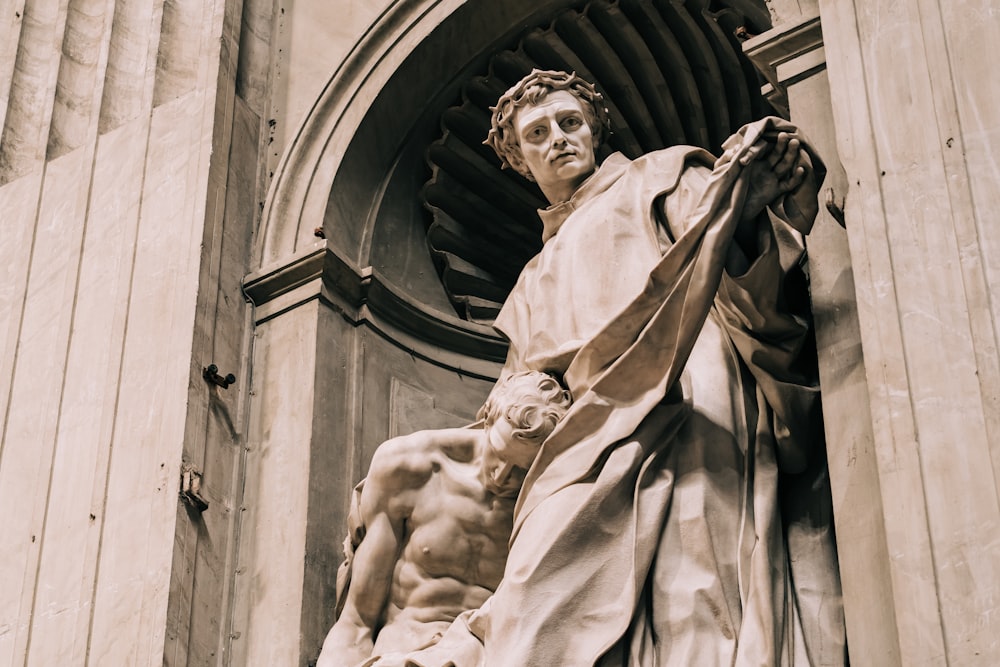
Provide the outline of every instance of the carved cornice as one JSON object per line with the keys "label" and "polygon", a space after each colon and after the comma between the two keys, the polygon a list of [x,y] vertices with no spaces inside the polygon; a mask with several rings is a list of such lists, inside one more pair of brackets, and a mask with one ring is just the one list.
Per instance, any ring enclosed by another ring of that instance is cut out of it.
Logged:
{"label": "carved cornice", "polygon": [[255,307],[255,324],[263,323],[317,298],[355,325],[367,325],[391,342],[428,361],[468,374],[491,379],[496,376],[496,364],[503,363],[508,345],[491,327],[467,321],[416,302],[399,287],[370,267],[358,267],[323,241],[302,250],[283,263],[270,266],[248,275],[244,282],[244,292]]}
{"label": "carved cornice", "polygon": [[251,302],[258,308],[270,303],[280,296],[318,279],[322,275],[325,256],[330,251],[325,242],[320,241],[300,251],[284,262],[263,268],[246,276],[244,280],[244,291]]}
{"label": "carved cornice", "polygon": [[772,104],[787,111],[787,87],[824,69],[826,64],[820,18],[816,16],[782,24],[745,42],[743,48],[744,53],[767,80],[769,84],[761,90]]}

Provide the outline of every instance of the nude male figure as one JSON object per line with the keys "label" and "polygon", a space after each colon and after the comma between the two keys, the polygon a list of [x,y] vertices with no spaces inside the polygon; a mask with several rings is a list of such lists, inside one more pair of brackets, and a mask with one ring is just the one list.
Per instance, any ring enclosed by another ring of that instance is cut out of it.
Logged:
{"label": "nude male figure", "polygon": [[525,474],[541,445],[570,405],[569,394],[548,374],[531,371],[512,374],[499,382],[478,415],[482,423],[473,427],[423,431],[389,440],[376,450],[360,499],[360,515],[367,532],[355,551],[350,585],[342,612],[326,639],[316,667],[350,667],[381,664],[435,643],[461,612],[479,607],[495,590],[504,572],[514,504]]}

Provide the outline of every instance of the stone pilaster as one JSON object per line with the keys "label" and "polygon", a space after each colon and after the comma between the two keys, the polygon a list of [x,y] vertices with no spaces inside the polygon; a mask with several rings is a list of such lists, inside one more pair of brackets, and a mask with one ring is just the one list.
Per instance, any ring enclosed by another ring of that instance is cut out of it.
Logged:
{"label": "stone pilaster", "polygon": [[845,172],[839,163],[820,17],[814,13],[793,14],[786,8],[787,21],[745,43],[744,50],[769,81],[764,89],[770,98],[788,106],[791,120],[804,131],[827,163],[828,174],[821,190],[820,218],[807,241],[810,282],[819,358],[831,488],[833,500],[849,651],[855,661],[883,665],[900,664],[889,576],[889,563],[872,425],[861,333],[855,296],[855,281],[847,232],[841,226],[843,201],[849,190]]}

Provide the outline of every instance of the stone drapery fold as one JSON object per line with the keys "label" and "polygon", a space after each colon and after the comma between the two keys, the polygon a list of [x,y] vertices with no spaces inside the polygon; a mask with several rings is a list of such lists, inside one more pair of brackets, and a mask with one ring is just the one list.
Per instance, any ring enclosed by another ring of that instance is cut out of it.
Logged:
{"label": "stone drapery fold", "polygon": [[[829,527],[813,526],[810,562],[795,565],[802,579],[830,589],[797,599],[778,499],[780,462],[805,460],[823,443],[809,420],[819,396],[815,380],[792,371],[808,328],[801,319],[782,311],[781,282],[786,265],[771,234],[745,275],[727,276],[725,261],[747,192],[739,158],[767,132],[796,130],[773,117],[744,127],[726,146],[726,152],[710,170],[712,157],[698,149],[675,147],[630,161],[611,156],[569,201],[542,213],[547,243],[522,274],[495,325],[512,341],[506,373],[528,368],[562,374],[575,404],[544,444],[519,496],[509,558],[503,582],[485,607],[460,618],[439,645],[413,656],[412,664],[427,667],[566,665],[837,664],[843,660],[843,632],[837,578],[814,573],[837,571]],[[806,234],[812,221],[784,218],[784,224]],[[657,227],[657,207],[662,206],[670,229]]]}

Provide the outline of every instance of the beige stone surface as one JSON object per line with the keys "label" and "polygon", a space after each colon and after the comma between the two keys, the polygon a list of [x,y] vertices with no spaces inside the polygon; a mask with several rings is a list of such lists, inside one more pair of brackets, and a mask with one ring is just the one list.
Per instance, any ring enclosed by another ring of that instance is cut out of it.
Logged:
{"label": "beige stone surface", "polygon": [[316,385],[316,332],[319,304],[315,301],[280,319],[259,327],[255,335],[254,362],[255,397],[264,408],[253,413],[250,429],[247,476],[248,500],[245,510],[237,582],[237,619],[234,627],[240,636],[232,648],[235,664],[298,664],[300,648],[299,626],[304,592],[304,560],[287,556],[305,553],[307,529],[304,513],[309,505],[309,486],[303,483],[310,473],[310,448],[313,443],[312,424]]}
{"label": "beige stone surface", "polygon": [[0,65],[3,100],[2,185],[4,286],[0,299],[3,318],[0,368],[4,421],[0,451],[0,492],[14,512],[0,576],[0,661],[16,664],[149,664],[161,663],[182,441],[186,420],[189,377],[201,370],[192,368],[192,340],[213,126],[223,3],[172,4],[168,40],[160,41],[162,2],[123,1],[78,3],[27,2],[4,5],[4,33],[4,53],[18,53]]}
{"label": "beige stone surface", "polygon": [[[881,494],[878,480],[864,360],[855,299],[855,284],[848,244],[848,235],[828,211],[823,210],[808,243],[811,298],[816,325],[828,455],[838,540],[845,548],[838,550],[849,644],[852,655],[876,657],[879,665],[900,664],[898,639],[893,631],[896,613],[891,604],[891,584]],[[789,86],[788,94],[793,116],[827,157],[830,171],[824,184],[824,193],[831,191],[837,203],[849,192],[847,177],[839,163],[826,72],[822,72]]]}
{"label": "beige stone surface", "polygon": [[390,0],[376,0],[371,2],[299,3],[279,7],[273,29],[272,48],[274,52],[270,84],[268,118],[276,121],[269,134],[274,143],[270,143],[266,162],[269,172],[274,172],[285,149],[289,146],[322,89],[327,83],[331,75],[344,61],[359,39],[390,4]]}
{"label": "beige stone surface", "polygon": [[868,378],[893,595],[902,664],[993,664],[1000,658],[994,611],[1000,580],[994,547],[1000,535],[1000,508],[997,497],[996,320],[992,258],[996,244],[995,211],[983,197],[983,184],[996,176],[982,167],[985,154],[996,154],[997,115],[985,113],[986,96],[995,100],[992,79],[975,63],[995,37],[996,21],[967,19],[991,15],[987,4],[974,2],[940,3],[820,3],[841,158],[852,183],[847,206],[848,237],[854,262],[859,315]]}
{"label": "beige stone surface", "polygon": [[771,14],[773,25],[776,27],[796,23],[803,18],[815,16],[818,12],[817,0],[765,0],[767,7]]}
{"label": "beige stone surface", "polygon": [[[43,550],[37,577],[48,585],[41,587],[34,607],[40,611],[33,619],[32,636],[63,637],[63,641],[37,641],[29,658],[37,664],[77,662],[84,657],[91,614],[84,601],[91,597],[104,512],[103,490],[107,482],[108,442],[115,420],[114,390],[120,373],[128,288],[133,266],[145,125],[136,123],[104,136],[94,161],[101,165],[94,173],[87,216],[90,221],[84,238],[74,321],[75,332],[69,344],[63,402],[50,484],[57,492],[50,495]],[[66,554],[77,554],[79,560],[73,568],[66,567]],[[122,201],[121,191],[132,192],[131,200]]]}
{"label": "beige stone surface", "polygon": [[[20,336],[21,316],[25,300],[31,242],[35,225],[24,222],[9,227],[0,239],[0,295],[0,333],[3,337],[0,351],[0,405],[3,414],[7,414],[16,351]],[[10,220],[32,221],[36,213],[41,182],[41,174],[36,174],[0,187],[0,205]]]}
{"label": "beige stone surface", "polygon": [[82,230],[82,214],[86,199],[75,179],[83,154],[75,154],[50,164],[38,211],[38,227],[33,242],[24,307],[20,314],[19,342],[13,373],[7,417],[3,433],[3,458],[0,464],[0,501],[10,512],[10,539],[4,542],[0,582],[5,592],[0,618],[17,629],[3,636],[0,660],[12,661],[25,653],[29,638],[29,618],[20,614],[20,609],[33,605],[35,568],[41,551],[55,436],[60,408],[60,392],[70,329]]}
{"label": "beige stone surface", "polygon": [[[153,114],[129,303],[129,324],[124,342],[116,421],[108,477],[116,482],[107,491],[103,531],[107,535],[135,534],[136,542],[113,540],[103,543],[97,568],[107,574],[98,579],[94,597],[95,620],[89,653],[98,661],[114,661],[138,648],[151,654],[161,652],[179,475],[175,465],[183,437],[192,340],[190,335],[161,339],[162,331],[189,330],[193,325],[199,238],[193,226],[176,224],[177,220],[202,218],[204,209],[197,192],[207,170],[207,153],[192,155],[172,148],[179,145],[207,146],[199,116],[204,112],[204,99],[193,93],[156,109]],[[136,647],[127,637],[149,637]],[[148,368],[158,369],[157,373],[142,372]]]}
{"label": "beige stone surface", "polygon": [[[257,211],[261,122],[260,114],[248,104],[239,85],[239,68],[266,69],[270,52],[249,36],[241,15],[261,10],[257,2],[226,5],[223,25],[204,228],[201,233],[199,284],[193,335],[192,375],[189,379],[187,416],[181,457],[202,473],[202,495],[210,506],[200,513],[179,502],[177,512],[164,653],[164,665],[209,661],[229,653],[236,547],[241,514],[248,392],[250,368],[247,351],[252,345],[250,310],[241,293],[241,282],[247,271]],[[204,383],[199,371],[212,362],[222,374],[233,373],[238,381],[225,389]]]}

